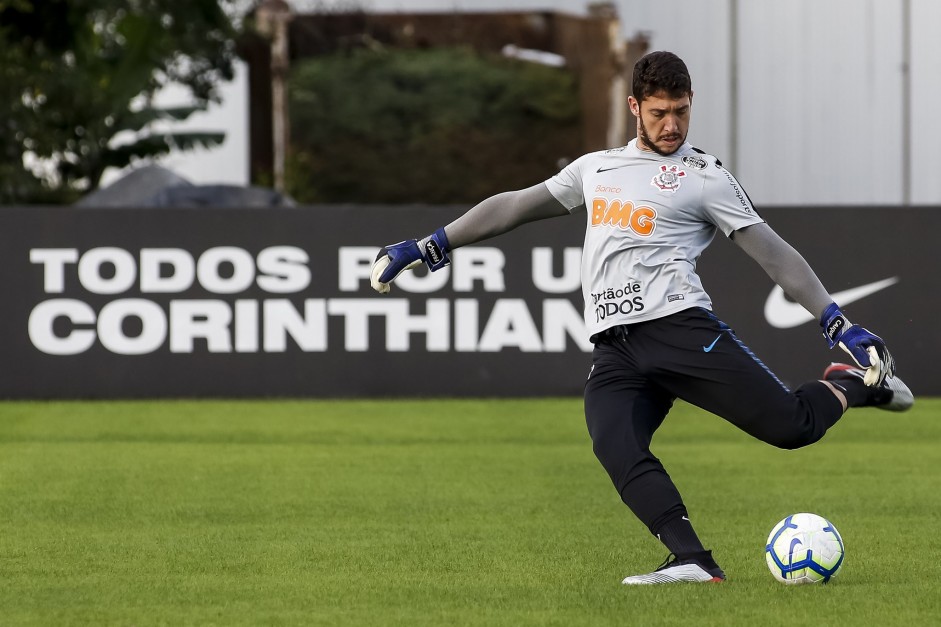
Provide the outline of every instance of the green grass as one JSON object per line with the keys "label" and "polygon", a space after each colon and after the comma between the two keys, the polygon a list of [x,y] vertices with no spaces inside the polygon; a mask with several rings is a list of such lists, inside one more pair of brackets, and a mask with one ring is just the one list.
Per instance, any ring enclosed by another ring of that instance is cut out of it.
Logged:
{"label": "green grass", "polygon": [[[579,398],[511,401],[216,402],[0,403],[0,624],[5,625],[787,625],[936,625],[941,617],[941,507],[941,399],[923,399],[906,415],[854,409],[820,444],[787,453],[752,440],[719,419],[680,403],[654,439],[654,447],[685,496],[694,522],[730,578],[726,584],[626,588],[620,578],[656,567],[666,552],[624,508],[592,453]],[[762,550],[769,530],[780,518],[798,511],[814,511],[832,520],[846,541],[847,556],[843,570],[830,586],[787,587],[772,580]]]}

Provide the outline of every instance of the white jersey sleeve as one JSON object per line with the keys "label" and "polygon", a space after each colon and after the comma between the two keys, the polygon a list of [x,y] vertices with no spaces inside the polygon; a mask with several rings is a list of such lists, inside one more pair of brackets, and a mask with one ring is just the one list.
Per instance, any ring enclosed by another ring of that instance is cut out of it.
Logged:
{"label": "white jersey sleeve", "polygon": [[546,185],[553,197],[568,209],[570,213],[584,206],[585,200],[583,185],[583,176],[582,169],[590,155],[584,155],[566,166],[557,174],[546,181]]}
{"label": "white jersey sleeve", "polygon": [[727,236],[740,228],[764,221],[757,213],[747,195],[734,176],[719,163],[713,156],[709,159],[715,161],[715,166],[704,169],[706,173],[703,185],[703,209],[705,219],[712,223]]}

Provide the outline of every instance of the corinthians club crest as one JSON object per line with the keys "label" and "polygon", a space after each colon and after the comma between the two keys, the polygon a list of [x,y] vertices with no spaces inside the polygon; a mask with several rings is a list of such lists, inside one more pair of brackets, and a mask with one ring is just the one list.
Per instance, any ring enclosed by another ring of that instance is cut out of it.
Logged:
{"label": "corinthians club crest", "polygon": [[675,165],[669,166],[665,165],[661,165],[659,169],[659,173],[653,177],[651,184],[659,189],[660,191],[674,193],[680,186],[681,182],[681,178],[686,176],[686,172],[680,169]]}

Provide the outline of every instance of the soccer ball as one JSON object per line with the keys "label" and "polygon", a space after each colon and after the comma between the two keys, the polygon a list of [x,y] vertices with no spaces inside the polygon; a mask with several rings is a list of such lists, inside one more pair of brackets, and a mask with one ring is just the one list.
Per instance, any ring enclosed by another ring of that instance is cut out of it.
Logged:
{"label": "soccer ball", "polygon": [[772,530],[766,545],[766,561],[771,572],[776,579],[786,584],[827,583],[841,568],[844,558],[844,546],[840,535],[832,524],[824,518],[812,513],[798,513],[787,517],[776,525]]}

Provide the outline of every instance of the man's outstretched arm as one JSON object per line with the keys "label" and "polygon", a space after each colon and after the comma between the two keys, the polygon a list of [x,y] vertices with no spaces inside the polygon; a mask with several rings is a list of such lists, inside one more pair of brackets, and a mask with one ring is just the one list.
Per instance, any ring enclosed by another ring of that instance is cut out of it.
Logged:
{"label": "man's outstretched arm", "polygon": [[865,381],[866,385],[879,385],[888,376],[894,376],[895,362],[882,339],[858,325],[851,324],[830,296],[810,266],[799,253],[764,223],[747,226],[732,233],[732,240],[760,265],[774,282],[812,314],[819,317],[824,336],[831,348],[838,345],[850,355],[859,366],[867,370]]}
{"label": "man's outstretched arm", "polygon": [[569,211],[550,193],[545,183],[540,183],[529,188],[497,194],[479,203],[444,228],[453,249],[487,239],[509,231],[525,223],[553,217],[568,215]]}
{"label": "man's outstretched arm", "polygon": [[497,236],[525,223],[568,214],[568,210],[553,197],[544,182],[525,189],[501,193],[480,202],[451,223],[421,240],[412,239],[383,247],[378,254],[372,270],[371,285],[379,293],[388,293],[393,280],[403,271],[425,263],[433,272],[450,264],[448,253],[453,249]]}
{"label": "man's outstretched arm", "polygon": [[817,318],[821,316],[823,310],[833,302],[827,291],[806,260],[789,244],[764,222],[733,231],[732,240],[760,265],[774,282],[778,285],[791,297]]}

